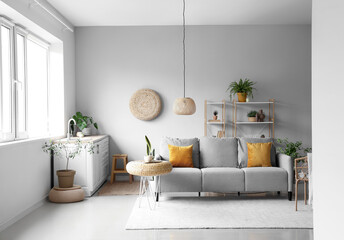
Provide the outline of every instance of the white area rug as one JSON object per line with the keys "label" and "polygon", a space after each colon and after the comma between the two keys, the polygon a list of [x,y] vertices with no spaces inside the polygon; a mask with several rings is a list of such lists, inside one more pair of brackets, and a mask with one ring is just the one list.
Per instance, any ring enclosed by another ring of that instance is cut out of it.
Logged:
{"label": "white area rug", "polygon": [[217,228],[221,229],[232,228],[305,228],[309,229],[313,228],[313,216],[311,207],[300,201],[298,205],[298,212],[295,211],[295,201],[289,201],[285,198],[261,197],[242,197],[186,197],[162,198],[155,210],[150,210],[147,204],[147,199],[142,198],[141,208],[138,208],[138,199],[136,202],[126,226],[126,230],[145,229],[190,229]]}

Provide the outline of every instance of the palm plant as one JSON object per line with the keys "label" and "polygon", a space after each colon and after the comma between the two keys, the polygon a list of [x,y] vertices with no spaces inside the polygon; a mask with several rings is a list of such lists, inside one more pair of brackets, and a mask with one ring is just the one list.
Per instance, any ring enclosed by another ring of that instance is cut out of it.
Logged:
{"label": "palm plant", "polygon": [[237,93],[245,93],[253,98],[253,90],[257,90],[252,86],[256,84],[256,82],[254,82],[246,78],[245,79],[245,80],[240,79],[239,82],[237,82],[235,81],[230,83],[228,89],[225,91],[229,91],[230,95],[230,99],[232,100],[233,95],[235,95]]}

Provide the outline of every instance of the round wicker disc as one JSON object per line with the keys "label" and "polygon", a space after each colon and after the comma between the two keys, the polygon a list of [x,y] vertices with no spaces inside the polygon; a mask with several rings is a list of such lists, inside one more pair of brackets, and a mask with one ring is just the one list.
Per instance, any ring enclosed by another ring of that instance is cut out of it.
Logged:
{"label": "round wicker disc", "polygon": [[154,91],[150,89],[140,89],[134,93],[130,100],[130,109],[133,115],[137,118],[141,120],[151,120],[157,117],[159,114],[161,110],[161,100],[158,94]]}
{"label": "round wicker disc", "polygon": [[163,161],[159,163],[153,163],[145,164],[143,160],[139,160],[137,161],[133,161],[129,162],[126,166],[126,170],[127,170],[129,174],[139,176],[154,176],[163,175],[168,173],[172,171],[172,164],[168,161]]}

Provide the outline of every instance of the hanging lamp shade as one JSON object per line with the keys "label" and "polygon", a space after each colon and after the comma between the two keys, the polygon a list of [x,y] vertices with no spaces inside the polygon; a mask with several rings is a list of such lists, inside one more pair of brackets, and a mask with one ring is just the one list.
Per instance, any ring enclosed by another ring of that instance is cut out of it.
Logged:
{"label": "hanging lamp shade", "polygon": [[182,41],[183,47],[183,72],[184,92],[184,97],[182,98],[178,98],[174,101],[173,110],[175,114],[180,115],[191,115],[195,113],[196,111],[196,105],[193,99],[189,97],[185,97],[185,71],[186,67],[185,60],[185,0],[183,0],[183,43]]}
{"label": "hanging lamp shade", "polygon": [[195,113],[196,111],[196,105],[193,99],[191,98],[177,98],[174,102],[173,109],[174,113],[178,115],[191,115]]}

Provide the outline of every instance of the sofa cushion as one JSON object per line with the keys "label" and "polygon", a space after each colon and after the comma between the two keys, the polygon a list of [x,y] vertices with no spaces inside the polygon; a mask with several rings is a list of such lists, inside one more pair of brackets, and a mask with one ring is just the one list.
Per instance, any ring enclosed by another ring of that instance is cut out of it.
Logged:
{"label": "sofa cushion", "polygon": [[202,191],[205,192],[224,192],[222,193],[233,192],[244,191],[245,189],[244,170],[236,168],[231,168],[221,167],[219,168],[205,168],[201,169],[202,173]]}
{"label": "sofa cushion", "polygon": [[200,164],[201,168],[212,167],[234,167],[234,168],[238,166],[238,150],[237,139],[229,137],[227,138],[201,137],[200,142]]}
{"label": "sofa cushion", "polygon": [[159,154],[163,160],[169,160],[169,150],[168,145],[181,146],[188,146],[193,145],[192,157],[193,161],[193,167],[198,168],[199,168],[199,154],[200,156],[199,149],[199,140],[198,138],[184,139],[175,138],[167,137],[162,137],[160,144]]}
{"label": "sofa cushion", "polygon": [[271,151],[270,158],[271,156],[271,164],[274,168],[276,165],[276,150],[274,144],[273,138],[254,138],[240,137],[242,138],[238,138],[238,160],[240,167],[245,168],[243,167],[247,167],[248,155],[247,142],[252,143],[263,143],[272,142]]}
{"label": "sofa cushion", "polygon": [[245,174],[245,191],[288,191],[288,175],[287,171],[281,168],[275,167],[255,167],[251,168],[242,168]]}
{"label": "sofa cushion", "polygon": [[186,168],[173,168],[171,172],[168,174],[160,176],[161,180],[161,186],[160,184],[161,192],[201,192],[202,180],[201,170],[198,168],[190,168],[184,167]]}

